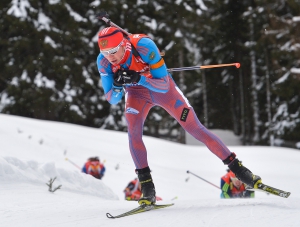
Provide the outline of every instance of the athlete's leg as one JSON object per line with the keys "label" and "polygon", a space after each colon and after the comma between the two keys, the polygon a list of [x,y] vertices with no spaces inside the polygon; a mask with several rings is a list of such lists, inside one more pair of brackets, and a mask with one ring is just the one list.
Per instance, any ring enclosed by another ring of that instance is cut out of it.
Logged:
{"label": "athlete's leg", "polygon": [[162,106],[165,109],[180,123],[183,128],[198,140],[202,142],[207,146],[209,150],[222,160],[224,164],[228,165],[229,169],[231,169],[240,180],[254,188],[257,188],[257,185],[261,182],[261,178],[258,176],[253,174],[250,170],[243,166],[239,160],[235,158],[235,154],[230,152],[226,146],[217,136],[212,133],[201,124],[196,115],[193,109],[190,105],[188,101],[177,86],[171,82],[170,85],[170,89],[167,94],[151,93],[155,104]]}
{"label": "athlete's leg", "polygon": [[153,99],[155,104],[159,105],[165,109],[172,116],[178,121],[183,128],[195,138],[200,141],[204,143],[208,148],[208,149],[222,160],[226,159],[231,153],[230,151],[222,141],[205,127],[203,126],[197,117],[193,109],[186,98],[180,90],[173,81],[170,81],[170,90],[165,94],[156,93],[152,92]]}
{"label": "athlete's leg", "polygon": [[125,116],[127,121],[128,127],[129,146],[132,158],[137,169],[142,169],[148,167],[147,154],[146,148],[142,139],[144,122],[153,104],[150,103],[151,100],[149,94],[148,89],[140,87],[128,88],[125,97],[126,101],[125,110]]}

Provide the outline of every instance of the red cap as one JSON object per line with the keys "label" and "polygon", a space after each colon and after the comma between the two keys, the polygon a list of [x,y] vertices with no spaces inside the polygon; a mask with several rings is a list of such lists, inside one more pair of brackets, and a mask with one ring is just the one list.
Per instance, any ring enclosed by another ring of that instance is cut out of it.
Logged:
{"label": "red cap", "polygon": [[100,31],[98,35],[98,45],[101,51],[103,49],[113,48],[119,45],[123,39],[124,37],[122,32],[118,29],[114,27],[107,27]]}

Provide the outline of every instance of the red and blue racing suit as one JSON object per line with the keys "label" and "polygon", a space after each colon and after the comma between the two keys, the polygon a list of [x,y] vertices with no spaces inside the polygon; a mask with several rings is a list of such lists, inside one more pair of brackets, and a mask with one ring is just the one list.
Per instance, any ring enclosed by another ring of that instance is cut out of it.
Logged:
{"label": "red and blue racing suit", "polygon": [[131,154],[134,162],[137,169],[148,167],[147,152],[144,143],[142,139],[144,122],[151,108],[155,106],[159,106],[163,108],[178,121],[181,126],[196,139],[202,142],[207,146],[209,150],[222,160],[226,159],[231,153],[219,138],[204,127],[198,119],[192,107],[187,99],[182,92],[177,86],[169,73],[157,47],[151,39],[144,35],[138,34],[129,37],[132,44],[136,49],[139,54],[139,57],[134,56],[132,51],[125,63],[119,66],[114,66],[100,53],[97,59],[97,64],[106,98],[111,104],[116,104],[123,98],[123,92],[113,88],[113,74],[121,67],[127,69],[131,69],[140,72],[141,78],[137,84],[125,86],[125,116],[127,121],[128,127],[129,145]]}

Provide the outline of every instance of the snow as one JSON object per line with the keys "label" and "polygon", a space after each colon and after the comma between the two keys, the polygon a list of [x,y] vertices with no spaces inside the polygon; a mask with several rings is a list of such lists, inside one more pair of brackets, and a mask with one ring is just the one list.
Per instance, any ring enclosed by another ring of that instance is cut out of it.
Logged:
{"label": "snow", "polygon": [[87,22],[87,19],[83,17],[79,14],[74,11],[73,10],[70,5],[65,3],[65,5],[70,14],[70,16],[72,16],[75,21],[80,22]]}
{"label": "snow", "polygon": [[294,18],[293,16],[293,20],[292,18],[293,22],[300,22],[300,16],[295,16]]}
{"label": "snow", "polygon": [[[254,199],[220,199],[220,190],[186,172],[188,170],[219,186],[220,177],[226,172],[226,166],[204,146],[195,146],[179,144],[172,142],[144,136],[144,140],[148,150],[149,161],[158,196],[164,199],[157,204],[175,202],[174,206],[160,210],[152,211],[119,219],[111,220],[106,217],[107,212],[115,215],[136,207],[138,202],[124,201],[123,190],[129,181],[135,178],[134,167],[128,149],[127,133],[85,127],[71,124],[37,120],[15,116],[0,114],[0,142],[1,146],[0,161],[0,227],[17,226],[27,227],[38,226],[74,227],[79,226],[108,226],[112,227],[127,226],[133,227],[138,226],[150,227],[157,226],[225,226],[230,225],[249,226],[300,226],[300,180],[300,152],[295,149],[274,147],[252,146],[229,146],[231,151],[235,152],[244,165],[263,178],[264,182],[271,185],[291,192],[291,196],[287,199],[257,192]],[[102,181],[82,173],[79,169],[90,156],[99,156],[101,161],[105,162],[107,171]],[[62,188],[53,193],[49,192],[46,183],[53,177],[57,177],[53,186],[62,185]]]}
{"label": "snow", "polygon": [[49,80],[47,77],[43,76],[41,72],[38,72],[34,80],[34,84],[38,87],[45,87],[53,89],[55,88],[55,81],[53,80]]}
{"label": "snow", "polygon": [[[223,141],[226,141],[226,145],[229,146],[235,146],[242,145],[242,140],[231,131],[229,130],[211,129],[210,131],[214,133],[217,136]],[[192,145],[205,146],[203,143],[197,140],[189,134],[187,133],[185,133],[186,144]]]}
{"label": "snow", "polygon": [[42,12],[39,12],[38,17],[37,26],[36,26],[39,31],[43,29],[47,30],[48,31],[52,30],[51,29],[51,26],[50,25],[52,20]]}
{"label": "snow", "polygon": [[278,84],[285,82],[288,78],[290,74],[289,70],[288,72],[287,72],[281,77],[276,81],[273,83]]}
{"label": "snow", "polygon": [[291,73],[300,74],[300,68],[291,68],[290,72],[291,70]]}
{"label": "snow", "polygon": [[12,15],[16,17],[22,18],[26,18],[27,16],[27,10],[25,9],[30,9],[30,5],[28,1],[29,0],[21,0],[23,1],[16,0],[12,0],[11,4],[13,5],[11,7],[7,12],[8,15]]}
{"label": "snow", "polygon": [[56,44],[55,41],[48,36],[45,36],[44,43],[49,43],[47,44],[51,45],[52,48],[57,49],[59,45],[60,44]]}

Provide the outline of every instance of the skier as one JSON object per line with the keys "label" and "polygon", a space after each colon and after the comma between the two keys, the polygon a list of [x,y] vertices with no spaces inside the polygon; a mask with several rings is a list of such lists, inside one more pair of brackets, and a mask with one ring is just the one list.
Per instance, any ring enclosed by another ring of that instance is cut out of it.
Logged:
{"label": "skier", "polygon": [[141,190],[141,185],[138,179],[136,177],[134,180],[130,181],[126,187],[123,192],[124,192],[125,196],[125,200],[136,200],[136,201],[140,199],[142,193]]}
{"label": "skier", "polygon": [[222,191],[221,194],[221,198],[254,198],[254,191],[252,191],[246,190],[245,186],[242,181],[239,180],[232,171],[228,170],[228,171],[221,179],[221,185],[220,187]]}
{"label": "skier", "polygon": [[156,45],[147,35],[141,34],[133,34],[128,36],[124,36],[121,30],[115,27],[108,27],[101,30],[98,34],[98,43],[100,50],[97,60],[97,65],[101,78],[102,84],[107,101],[111,104],[117,104],[122,98],[124,94],[123,89],[125,90],[125,117],[127,121],[128,127],[129,146],[132,158],[135,165],[138,178],[141,184],[142,196],[139,200],[139,204],[143,204],[150,205],[156,202],[156,196],[155,188],[150,171],[147,158],[147,152],[142,139],[143,131],[143,125],[150,109],[155,106],[159,106],[165,109],[169,114],[175,118],[184,129],[198,140],[205,144],[207,148],[227,165],[236,175],[239,179],[248,185],[255,188],[261,182],[261,178],[242,165],[236,157],[235,153],[231,152],[219,138],[203,126],[196,116],[195,112],[187,99],[182,92],[176,85],[171,75],[168,71],[165,63]]}
{"label": "skier", "polygon": [[[133,179],[135,180],[130,181],[126,187],[123,192],[124,192],[125,196],[125,200],[132,201],[138,201],[140,198],[142,194],[141,187],[141,185],[138,179],[138,178]],[[163,200],[162,199],[161,197],[157,196],[156,195],[156,200],[159,201]]]}
{"label": "skier", "polygon": [[100,161],[99,157],[92,157],[87,160],[87,161],[84,165],[82,169],[82,172],[86,173],[91,175],[98,179],[102,179],[102,178],[104,175],[106,169],[105,168],[105,167]]}

